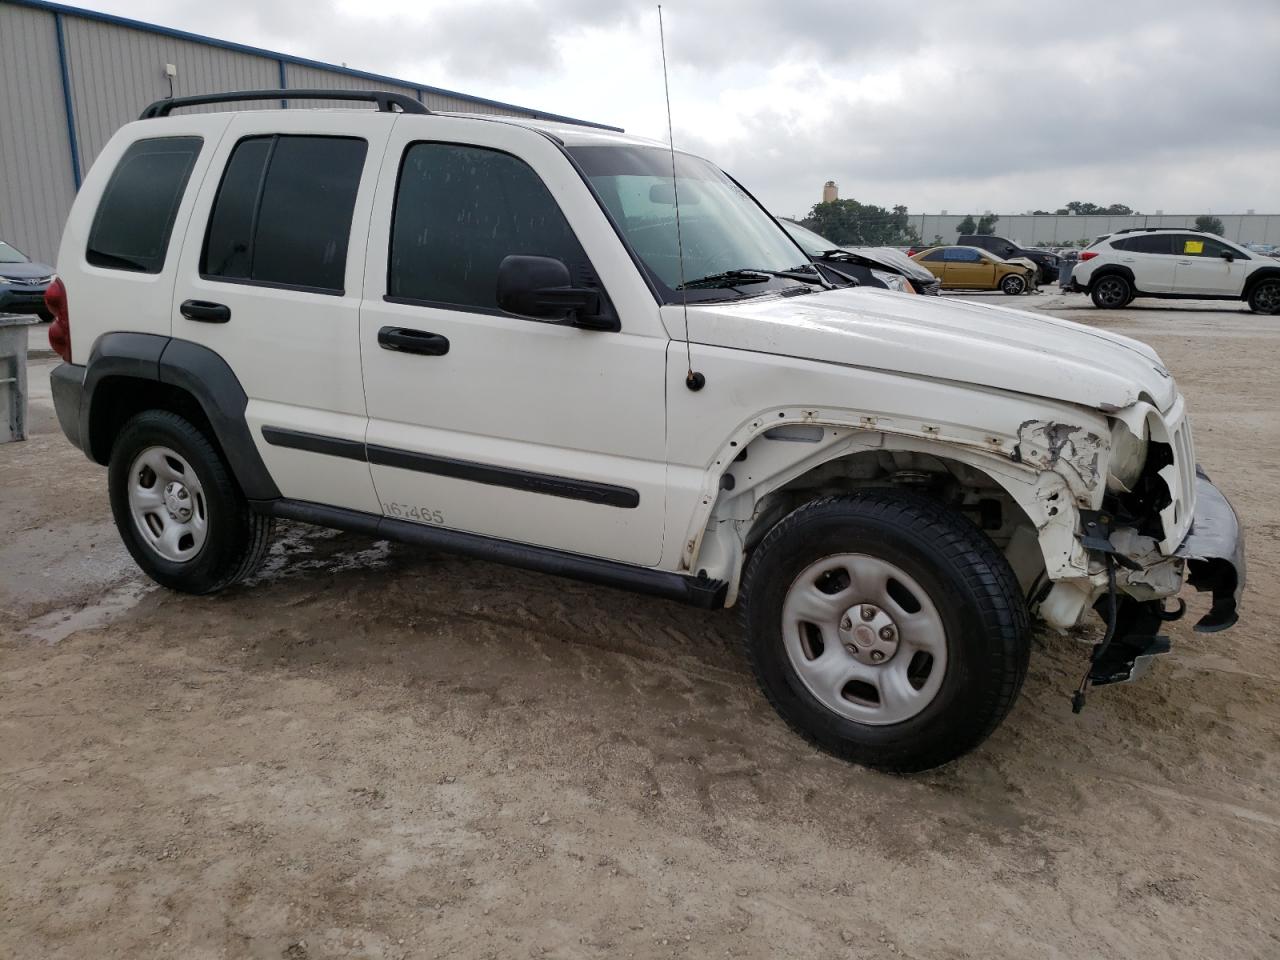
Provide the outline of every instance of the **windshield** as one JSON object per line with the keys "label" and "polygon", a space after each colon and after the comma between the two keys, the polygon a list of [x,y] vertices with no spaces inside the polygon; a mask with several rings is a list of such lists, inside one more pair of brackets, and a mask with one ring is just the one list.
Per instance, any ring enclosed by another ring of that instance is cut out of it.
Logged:
{"label": "windshield", "polygon": [[804,285],[795,278],[771,276],[760,271],[784,272],[813,269],[803,253],[756,202],[713,164],[685,154],[676,154],[683,257],[684,292],[678,249],[670,151],[655,147],[619,146],[580,146],[568,148],[636,256],[642,261],[665,302],[679,302],[756,295]]}
{"label": "windshield", "polygon": [[839,249],[839,245],[792,221],[783,219],[779,221],[783,228],[800,247],[808,254],[815,257],[834,250]]}
{"label": "windshield", "polygon": [[0,263],[25,263],[29,260],[21,251],[4,241],[0,239]]}

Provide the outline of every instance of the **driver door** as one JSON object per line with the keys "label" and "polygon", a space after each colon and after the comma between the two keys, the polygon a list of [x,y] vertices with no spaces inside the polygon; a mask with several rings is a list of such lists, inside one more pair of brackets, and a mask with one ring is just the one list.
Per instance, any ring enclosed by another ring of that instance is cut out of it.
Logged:
{"label": "driver door", "polygon": [[950,287],[961,288],[989,288],[994,283],[994,264],[986,260],[977,249],[965,247],[951,247],[944,250],[944,284]]}
{"label": "driver door", "polygon": [[[388,146],[371,224],[360,326],[361,357],[369,419],[366,447],[383,515],[514,541],[644,565],[657,564],[662,548],[666,488],[664,379],[667,344],[654,301],[579,175],[551,140],[524,128],[464,118],[400,117]],[[495,282],[501,259],[514,254],[557,257],[568,265],[575,285],[602,288],[620,318],[621,331],[585,330],[508,313],[497,306]]]}

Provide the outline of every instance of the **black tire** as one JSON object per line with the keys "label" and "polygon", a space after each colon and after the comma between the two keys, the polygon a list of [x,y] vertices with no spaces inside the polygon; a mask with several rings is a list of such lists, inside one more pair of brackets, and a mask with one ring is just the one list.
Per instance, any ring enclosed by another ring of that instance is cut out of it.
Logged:
{"label": "black tire", "polygon": [[1091,298],[1096,308],[1104,309],[1121,309],[1134,299],[1136,294],[1131,283],[1123,276],[1116,274],[1110,274],[1094,281],[1091,290]]}
{"label": "black tire", "polygon": [[[148,410],[134,416],[124,425],[113,443],[108,470],[109,495],[115,523],[127,548],[139,567],[155,582],[170,589],[193,594],[208,594],[220,591],[257,570],[268,549],[272,520],[252,511],[223,459],[208,438],[195,425],[170,411]],[[202,486],[207,512],[208,531],[202,546],[192,558],[177,563],[160,555],[137,531],[129,503],[129,474],[139,453],[153,446],[169,447],[187,460]]]}
{"label": "black tire", "polygon": [[[994,544],[969,519],[929,498],[898,490],[872,490],[810,502],[789,514],[766,535],[749,560],[741,591],[741,611],[752,668],[765,695],[791,728],[821,748],[841,758],[890,772],[917,772],[945,764],[979,745],[1008,713],[1026,676],[1030,652],[1027,608],[1012,569]],[[880,558],[907,572],[924,590],[939,613],[946,633],[947,667],[936,695],[919,713],[899,723],[877,726],[849,719],[824,706],[810,691],[792,664],[783,640],[782,611],[786,595],[802,570],[825,557],[852,551]]]}
{"label": "black tire", "polygon": [[1268,315],[1275,315],[1280,314],[1280,278],[1266,278],[1257,283],[1250,292],[1248,298],[1248,305],[1253,312]]}
{"label": "black tire", "polygon": [[1014,296],[1022,294],[1027,290],[1029,285],[1026,277],[1019,274],[1009,274],[1002,278],[1000,285],[1001,291],[1007,295]]}

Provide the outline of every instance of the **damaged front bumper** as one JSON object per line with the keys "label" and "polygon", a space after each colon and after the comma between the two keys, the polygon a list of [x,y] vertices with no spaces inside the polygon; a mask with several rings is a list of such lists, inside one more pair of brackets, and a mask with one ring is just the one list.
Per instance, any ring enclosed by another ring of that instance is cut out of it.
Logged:
{"label": "damaged front bumper", "polygon": [[[1185,562],[1187,569],[1186,583],[1198,591],[1212,593],[1211,609],[1195,625],[1196,632],[1217,632],[1236,624],[1246,580],[1244,539],[1237,515],[1226,497],[1214,486],[1199,465],[1196,469],[1196,504],[1192,526],[1174,553],[1173,563]],[[1115,598],[1114,627],[1110,641],[1096,647],[1088,679],[1095,685],[1131,681],[1143,675],[1155,656],[1170,650],[1169,640],[1158,632],[1163,623],[1180,618],[1186,606],[1180,603],[1176,611],[1166,611],[1161,596],[1147,599],[1131,587],[1155,579],[1147,577],[1151,571],[1117,548],[1124,530],[1117,530],[1101,543],[1093,542],[1122,568],[1118,574],[1130,588]],[[1110,593],[1099,600],[1096,609],[1106,622],[1113,616]],[[1168,567],[1168,559],[1157,566]]]}

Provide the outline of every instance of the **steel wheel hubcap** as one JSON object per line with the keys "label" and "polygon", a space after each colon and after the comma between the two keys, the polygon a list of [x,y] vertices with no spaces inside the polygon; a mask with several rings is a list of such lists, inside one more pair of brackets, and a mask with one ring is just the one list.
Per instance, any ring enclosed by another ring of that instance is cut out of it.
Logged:
{"label": "steel wheel hubcap", "polygon": [[201,483],[188,461],[170,448],[157,446],[144,449],[131,464],[128,482],[128,503],[136,530],[149,547],[164,559],[177,563],[189,561],[199,553],[207,538],[208,526],[207,506]]}
{"label": "steel wheel hubcap", "polygon": [[782,627],[784,644],[793,669],[810,693],[826,708],[847,719],[871,725],[898,724],[916,715],[932,702],[941,687],[947,664],[946,634],[938,610],[919,584],[896,565],[867,554],[838,554],[806,566],[790,587],[783,604]]}

